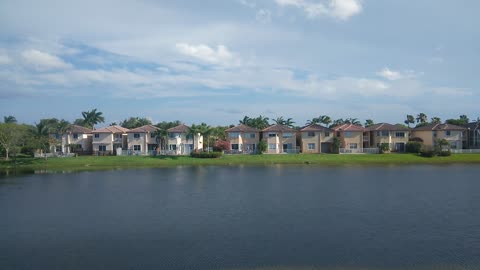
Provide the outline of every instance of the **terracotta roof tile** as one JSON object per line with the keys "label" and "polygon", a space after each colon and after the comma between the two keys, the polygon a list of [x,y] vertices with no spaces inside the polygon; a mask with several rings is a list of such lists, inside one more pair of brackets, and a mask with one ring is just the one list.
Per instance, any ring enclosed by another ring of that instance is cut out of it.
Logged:
{"label": "terracotta roof tile", "polygon": [[463,127],[458,126],[450,124],[439,124],[431,123],[433,124],[428,124],[424,126],[418,127],[413,129],[413,131],[430,131],[449,130],[465,130],[465,128]]}
{"label": "terracotta roof tile", "polygon": [[93,132],[91,133],[125,133],[129,131],[129,129],[124,128],[120,126],[116,125],[117,126],[110,126],[100,129],[91,131]]}
{"label": "terracotta roof tile", "polygon": [[298,131],[294,129],[287,126],[281,125],[276,124],[268,127],[262,130],[262,132],[296,132]]}
{"label": "terracotta roof tile", "polygon": [[387,123],[379,123],[370,126],[366,128],[366,130],[371,131],[409,131],[410,129],[401,125],[394,125]]}
{"label": "terracotta roof tile", "polygon": [[318,131],[322,132],[327,131],[332,131],[332,130],[326,127],[316,124],[311,124],[299,130],[302,132],[313,132]]}
{"label": "terracotta roof tile", "polygon": [[145,125],[143,126],[129,130],[127,133],[152,133],[160,129],[152,125]]}
{"label": "terracotta roof tile", "polygon": [[363,132],[366,130],[361,126],[350,124],[344,124],[331,128],[335,131],[348,131],[359,132]]}
{"label": "terracotta roof tile", "polygon": [[191,128],[186,125],[183,124],[179,125],[175,127],[173,127],[167,130],[167,132],[174,133],[188,133],[188,132],[190,129]]}
{"label": "terracotta roof tile", "polygon": [[260,130],[243,124],[241,124],[234,127],[228,129],[224,132],[260,132]]}

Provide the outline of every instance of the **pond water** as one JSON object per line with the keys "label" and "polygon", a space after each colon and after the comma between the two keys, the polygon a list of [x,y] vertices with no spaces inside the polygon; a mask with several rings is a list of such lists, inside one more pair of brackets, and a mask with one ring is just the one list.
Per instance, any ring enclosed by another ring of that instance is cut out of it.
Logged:
{"label": "pond water", "polygon": [[424,165],[391,167],[325,167],[305,166],[187,167],[50,174],[33,174],[17,176],[0,176],[0,269],[7,269],[474,269],[480,269],[480,167],[475,165],[429,166]]}

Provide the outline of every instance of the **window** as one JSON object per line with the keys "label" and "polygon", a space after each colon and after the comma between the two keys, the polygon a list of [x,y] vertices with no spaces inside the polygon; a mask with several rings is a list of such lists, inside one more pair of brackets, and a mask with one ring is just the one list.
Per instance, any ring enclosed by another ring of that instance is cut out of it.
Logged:
{"label": "window", "polygon": [[315,143],[308,143],[308,150],[315,150]]}
{"label": "window", "polygon": [[169,133],[168,135],[170,139],[172,139],[180,137],[180,134],[178,133]]}
{"label": "window", "polygon": [[451,142],[450,145],[451,149],[457,149],[457,142]]}
{"label": "window", "polygon": [[99,151],[106,151],[106,145],[99,145],[98,150]]}
{"label": "window", "polygon": [[95,133],[94,136],[95,138],[99,138],[99,133]]}
{"label": "window", "polygon": [[237,132],[230,132],[229,134],[229,138],[235,138],[239,137],[239,133]]}
{"label": "window", "polygon": [[433,133],[433,137],[437,138],[435,137],[437,137],[437,133],[435,132]]}
{"label": "window", "polygon": [[386,137],[390,136],[389,135],[389,131],[377,131],[377,136]]}
{"label": "window", "polygon": [[141,151],[141,145],[134,145],[133,148],[134,151]]}
{"label": "window", "polygon": [[156,138],[156,133],[150,133],[150,138]]}
{"label": "window", "polygon": [[395,137],[400,138],[401,137],[405,137],[405,132],[396,132],[395,135]]}
{"label": "window", "polygon": [[[193,134],[187,134],[186,136],[186,140],[193,140]],[[180,134],[178,134],[177,137],[180,137]]]}
{"label": "window", "polygon": [[329,137],[330,136],[330,132],[328,131],[325,132],[325,137]]}
{"label": "window", "polygon": [[344,135],[346,138],[350,138],[352,135],[352,133],[350,132],[345,132]]}
{"label": "window", "polygon": [[140,139],[140,134],[138,133],[134,133],[134,138],[138,139],[139,137]]}
{"label": "window", "polygon": [[350,149],[357,149],[358,147],[357,143],[351,143],[350,145]]}
{"label": "window", "polygon": [[73,139],[78,139],[78,134],[76,133],[73,134]]}
{"label": "window", "polygon": [[281,137],[285,138],[289,138],[293,137],[293,134],[291,133],[283,133],[283,136]]}
{"label": "window", "polygon": [[249,133],[249,135],[248,133],[246,137],[249,138],[256,138],[256,134],[254,133]]}
{"label": "window", "polygon": [[122,134],[118,134],[118,133],[113,136],[117,139],[121,139],[122,138]]}
{"label": "window", "polygon": [[231,149],[234,150],[239,150],[239,144],[231,144]]}
{"label": "window", "polygon": [[445,131],[446,136],[451,136],[451,132],[452,131],[449,130]]}
{"label": "window", "polygon": [[60,139],[60,135],[59,134],[55,134],[55,137],[57,140]]}
{"label": "window", "polygon": [[336,134],[337,137],[340,137],[341,136],[340,132],[337,131]]}
{"label": "window", "polygon": [[269,144],[269,149],[271,150],[275,150],[276,148],[276,144]]}
{"label": "window", "polygon": [[275,133],[270,133],[269,132],[268,137],[275,137],[278,135]]}
{"label": "window", "polygon": [[177,149],[177,146],[173,144],[169,145],[169,150],[174,151],[178,150]]}
{"label": "window", "polygon": [[310,137],[314,137],[315,135],[315,133],[313,132],[308,132],[307,136]]}

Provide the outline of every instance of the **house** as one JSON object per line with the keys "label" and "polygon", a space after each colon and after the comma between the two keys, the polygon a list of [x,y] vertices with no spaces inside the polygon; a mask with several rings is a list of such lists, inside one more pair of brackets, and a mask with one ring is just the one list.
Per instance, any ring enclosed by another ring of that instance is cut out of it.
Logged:
{"label": "house", "polygon": [[260,130],[243,124],[230,128],[225,131],[227,135],[227,139],[230,144],[231,153],[255,153],[257,147],[260,140]]}
{"label": "house", "polygon": [[159,143],[157,140],[157,132],[160,129],[152,125],[145,125],[140,127],[127,131],[127,139],[128,149],[130,153],[138,154],[143,155],[147,154],[151,154],[156,151]]}
{"label": "house", "polygon": [[368,136],[363,136],[368,135],[364,128],[361,126],[350,124],[343,124],[332,128],[334,132],[335,137],[337,137],[340,141],[340,146],[339,153],[364,153],[363,149],[368,147],[369,143],[368,140],[369,140]]}
{"label": "house", "polygon": [[463,135],[466,128],[450,124],[443,124],[433,123],[422,126],[414,128],[411,135],[412,138],[418,138],[422,140],[425,146],[433,147],[436,140],[444,139],[448,141],[452,149],[462,149],[463,145]]}
{"label": "house", "polygon": [[409,140],[410,129],[404,126],[400,125],[394,125],[386,123],[378,123],[370,126],[364,129],[368,132],[368,143],[370,148],[376,147],[379,148],[381,144],[387,143],[389,146],[390,151],[399,152],[405,152],[406,148],[406,145]]}
{"label": "house", "polygon": [[312,124],[305,127],[300,130],[301,138],[301,147],[302,153],[328,153],[332,152],[333,145],[334,131],[326,127],[316,124]]}
{"label": "house", "polygon": [[267,153],[271,154],[288,153],[298,153],[299,151],[297,145],[296,136],[297,130],[294,129],[287,126],[281,125],[276,124],[268,127],[262,130],[263,139],[267,144]]}
{"label": "house", "polygon": [[92,131],[93,137],[92,142],[93,154],[117,154],[117,149],[127,150],[127,133],[129,130],[120,126],[116,125],[114,126],[110,126],[100,129]]}
{"label": "house", "polygon": [[203,137],[200,133],[194,134],[191,133],[191,128],[183,124],[174,127],[167,130],[168,138],[168,146],[169,154],[178,155],[189,155],[193,151],[199,150],[203,149]]}
{"label": "house", "polygon": [[57,133],[53,134],[49,134],[50,139],[51,143],[51,152],[56,153],[60,153],[64,154],[75,153],[84,154],[88,153],[91,154],[92,150],[92,130],[81,126],[75,125],[70,125],[66,130],[64,134],[59,134]]}
{"label": "house", "polygon": [[470,149],[480,149],[480,121],[476,121],[465,125],[467,138],[466,144],[465,146]]}

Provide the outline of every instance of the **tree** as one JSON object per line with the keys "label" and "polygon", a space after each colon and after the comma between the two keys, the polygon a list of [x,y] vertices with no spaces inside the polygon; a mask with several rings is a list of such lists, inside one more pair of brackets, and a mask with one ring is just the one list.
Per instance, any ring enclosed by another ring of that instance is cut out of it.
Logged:
{"label": "tree", "polygon": [[149,119],[145,118],[135,117],[131,117],[129,118],[124,120],[120,122],[120,126],[121,126],[128,129],[132,129],[146,125],[151,125],[152,123]]}
{"label": "tree", "polygon": [[374,121],[370,119],[367,119],[365,122],[365,127],[368,127],[374,125]]}
{"label": "tree", "polygon": [[180,125],[182,123],[178,120],[171,122],[165,122],[167,121],[160,122],[155,125],[158,129],[156,133],[156,137],[159,138],[158,143],[159,149],[164,150],[166,150],[167,144],[167,138],[168,134],[167,130],[173,127]]}
{"label": "tree", "polygon": [[209,152],[210,151],[209,146],[209,137],[212,131],[212,128],[208,125],[207,124],[202,122],[198,127],[198,130],[200,134],[206,138],[207,144],[207,152]]}
{"label": "tree", "polygon": [[267,151],[267,147],[268,147],[266,142],[262,140],[260,141],[259,142],[257,146],[257,154],[261,155],[262,154]]}
{"label": "tree", "polygon": [[442,123],[441,122],[441,119],[438,117],[432,117],[431,119],[431,123],[438,124]]}
{"label": "tree", "polygon": [[320,123],[320,119],[316,117],[314,118],[310,119],[312,120],[307,120],[306,126],[307,125],[319,124]]}
{"label": "tree", "polygon": [[448,119],[447,118],[446,123],[455,125],[459,125],[460,126],[468,124],[470,120],[469,119],[466,115],[460,115],[459,119]]}
{"label": "tree", "polygon": [[88,127],[85,122],[84,119],[83,119],[77,118],[79,119],[75,119],[73,123],[73,125],[81,126],[84,127]]}
{"label": "tree", "polygon": [[88,127],[92,129],[95,129],[95,125],[99,123],[103,123],[105,119],[104,118],[102,115],[104,113],[100,112],[97,112],[97,109],[92,109],[94,110],[82,112],[82,115],[84,119],[84,124]]}
{"label": "tree", "polygon": [[0,123],[0,145],[5,151],[5,160],[9,160],[10,151],[13,151],[14,156],[16,156],[17,150],[25,135],[25,129],[15,123]]}
{"label": "tree", "polygon": [[294,127],[294,123],[295,123],[292,118],[284,119],[282,115],[281,117],[279,117],[273,120],[276,124],[281,125],[287,126],[292,128]]}
{"label": "tree", "polygon": [[347,118],[345,121],[346,124],[359,125],[360,127],[361,123],[357,118]]}
{"label": "tree", "polygon": [[323,115],[319,116],[319,119],[320,123],[325,124],[323,125],[328,126],[331,122],[332,124],[332,121],[330,117],[326,115]]}
{"label": "tree", "polygon": [[339,119],[334,120],[330,126],[330,128],[331,128],[342,125],[346,123],[346,121],[341,118]]}
{"label": "tree", "polygon": [[424,113],[419,113],[416,118],[416,122],[419,123],[420,123],[422,124],[427,123],[427,119],[428,119],[427,115]]}
{"label": "tree", "polygon": [[409,128],[410,126],[410,124],[414,124],[415,122],[415,117],[412,115],[408,115],[407,114],[406,119],[404,122]]}
{"label": "tree", "polygon": [[15,117],[13,116],[4,116],[4,123],[17,123],[17,121]]}
{"label": "tree", "polygon": [[283,117],[284,116],[279,116],[281,117],[277,117],[277,118],[272,120],[275,124],[280,125],[284,125],[286,121],[285,120]]}
{"label": "tree", "polygon": [[339,152],[340,147],[341,149],[342,144],[341,140],[337,137],[335,137],[334,136],[332,145],[333,147],[333,151],[338,154]]}
{"label": "tree", "polygon": [[249,125],[253,119],[247,116],[243,116],[245,117],[241,120],[239,120],[239,122],[240,124]]}

